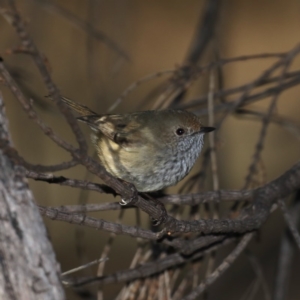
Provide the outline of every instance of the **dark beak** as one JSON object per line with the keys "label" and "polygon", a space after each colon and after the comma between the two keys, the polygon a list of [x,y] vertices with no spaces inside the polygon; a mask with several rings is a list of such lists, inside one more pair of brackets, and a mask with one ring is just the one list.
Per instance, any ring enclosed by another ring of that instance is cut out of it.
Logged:
{"label": "dark beak", "polygon": [[200,133],[208,133],[215,130],[217,128],[211,127],[203,127],[200,129]]}

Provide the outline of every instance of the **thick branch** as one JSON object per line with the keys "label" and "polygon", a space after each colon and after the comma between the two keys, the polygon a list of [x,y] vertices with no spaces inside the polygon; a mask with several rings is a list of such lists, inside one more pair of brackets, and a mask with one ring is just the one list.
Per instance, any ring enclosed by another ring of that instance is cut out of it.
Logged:
{"label": "thick branch", "polygon": [[[0,298],[17,300],[22,299],[64,299],[64,293],[60,283],[58,274],[59,272],[52,247],[47,237],[46,231],[43,222],[35,205],[32,193],[29,189],[24,176],[23,168],[14,165],[0,150],[0,224]],[[4,113],[4,108],[1,96],[0,97],[0,138],[10,140],[6,121]]]}
{"label": "thick branch", "polygon": [[[230,219],[225,219],[221,220],[213,219],[194,221],[181,221],[169,216],[167,217],[166,224],[166,230],[172,233],[179,232],[201,232],[205,234],[220,233],[229,233],[231,232],[242,233],[258,229],[266,219],[269,213],[272,204],[278,199],[286,197],[300,187],[300,162],[298,162],[289,170],[278,178],[264,186],[256,189],[253,194],[253,203],[247,208],[243,210],[239,218],[234,220]],[[159,208],[154,207],[148,202],[140,198],[134,204],[153,217],[157,219],[161,213]]]}

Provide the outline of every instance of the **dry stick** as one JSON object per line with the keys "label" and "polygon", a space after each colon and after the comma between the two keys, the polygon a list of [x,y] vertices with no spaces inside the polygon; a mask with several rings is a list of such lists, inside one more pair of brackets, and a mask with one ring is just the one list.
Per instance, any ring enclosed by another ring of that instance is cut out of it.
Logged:
{"label": "dry stick", "polygon": [[[262,120],[262,126],[260,134],[257,143],[256,142],[255,153],[254,151],[252,162],[249,167],[249,172],[246,178],[245,183],[243,189],[247,189],[252,180],[253,175],[256,171],[256,166],[258,161],[259,161],[261,153],[263,149],[264,141],[266,136],[268,125],[270,124],[270,120],[272,115],[274,111],[279,97],[279,93],[278,93],[274,95],[274,96],[269,107],[267,114]],[[299,46],[298,48],[290,53],[286,58],[286,61],[281,75],[278,84],[282,84],[283,80],[288,69],[291,63],[291,60],[298,51],[300,51],[300,50]]]}
{"label": "dry stick", "polygon": [[103,32],[97,29],[88,22],[82,20],[72,13],[57,4],[52,2],[48,0],[47,1],[36,1],[41,5],[46,8],[49,12],[54,13],[59,15],[70,22],[71,24],[80,29],[97,40],[101,41],[114,51],[116,52],[129,62],[131,60],[129,56],[119,45]]}
{"label": "dry stick", "polygon": [[[176,288],[178,287],[177,280],[179,276],[181,273],[181,268],[177,268],[176,270],[171,270],[172,272],[172,276],[170,284],[171,294],[172,295],[172,291],[174,290],[175,286],[176,283]],[[173,298],[171,295],[172,299],[173,299]]]}
{"label": "dry stick", "polygon": [[295,47],[290,51],[269,68],[266,70],[256,79],[245,88],[241,96],[227,111],[219,122],[217,127],[221,126],[221,125],[229,115],[231,113],[235,110],[241,105],[245,102],[251,90],[257,86],[263,81],[270,76],[273,72],[284,64],[286,64],[286,60],[291,60],[300,50],[300,45],[298,45]]}
{"label": "dry stick", "polygon": [[[145,262],[149,257],[151,252],[152,255],[152,250],[150,253],[148,252],[149,255],[146,253],[144,257],[142,257],[142,253],[145,245],[144,241],[138,238],[137,237],[137,241],[138,245],[136,251],[132,260],[129,268],[132,269],[136,267],[138,263],[140,263]],[[138,281],[132,283],[127,286],[124,286],[121,290],[116,298],[116,300],[121,299],[119,300],[126,299],[127,299],[129,294],[133,289],[137,290],[141,283],[142,282]],[[140,213],[138,209],[136,207],[135,212],[136,210],[136,226],[139,227],[141,226],[141,222]]]}
{"label": "dry stick", "polygon": [[260,263],[254,254],[249,251],[246,251],[246,255],[253,269],[258,280],[258,282],[262,287],[262,288],[264,295],[265,300],[271,300],[271,294],[268,287],[266,279],[263,273],[262,267],[260,264]]}
{"label": "dry stick", "polygon": [[84,269],[92,266],[96,264],[99,264],[100,262],[108,260],[108,258],[101,258],[93,261],[80,266],[72,269],[68,271],[62,273],[61,276],[64,276],[72,274],[72,273],[80,271]]}
{"label": "dry stick", "polygon": [[182,279],[177,289],[175,290],[173,295],[172,296],[172,300],[182,300],[185,290],[190,286],[192,286],[193,289],[193,285],[191,285],[191,279],[193,275],[193,270],[190,270]]}
{"label": "dry stick", "polygon": [[260,281],[259,278],[255,278],[248,287],[246,291],[244,293],[240,300],[249,300],[253,299],[256,294],[258,291],[260,285]]}
{"label": "dry stick", "polygon": [[[150,280],[148,277],[144,282],[144,283],[141,287],[139,291],[139,294],[137,300],[144,300],[146,299],[146,295],[148,288],[148,287]],[[122,300],[122,298],[118,299],[115,300]]]}
{"label": "dry stick", "polygon": [[205,71],[209,71],[209,70],[217,67],[224,66],[231,63],[237,62],[246,61],[254,59],[276,58],[280,58],[284,57],[288,53],[286,52],[282,52],[280,53],[265,53],[249,55],[245,55],[231,58],[220,59],[220,60],[209,63],[203,66],[196,67],[197,74],[198,73],[202,73]]}
{"label": "dry stick", "polygon": [[165,290],[166,298],[164,299],[171,300],[171,294],[170,277],[170,271],[166,270],[163,275]]}
{"label": "dry stick", "polygon": [[[124,286],[121,290],[116,298],[116,300],[118,300],[127,299],[130,290],[134,285],[139,286],[141,283],[141,281],[136,281],[138,282],[133,282],[128,286]],[[139,262],[140,264],[143,260],[144,261],[146,260],[142,258],[142,253],[143,247],[140,245],[139,245],[132,260],[129,268],[132,269],[136,267]]]}
{"label": "dry stick", "polygon": [[[156,291],[156,297],[151,299],[163,300],[165,296],[164,287],[163,273],[159,274],[155,279],[156,279],[156,284],[157,282],[158,287]],[[165,255],[162,252],[162,256],[161,254],[160,258],[164,258]]]}
{"label": "dry stick", "polygon": [[200,235],[200,236],[195,237],[188,240],[184,238],[180,238],[178,237],[172,240],[165,240],[167,239],[162,240],[162,243],[167,246],[169,246],[175,249],[181,253],[183,255],[190,255],[197,251],[206,247],[209,247],[217,243],[225,241],[226,239],[230,237],[230,235],[210,235],[204,236]]}
{"label": "dry stick", "polygon": [[57,211],[59,210],[46,208],[42,206],[38,206],[41,214],[53,220],[57,220],[67,222],[72,224],[83,225],[99,230],[103,230],[109,232],[117,234],[123,234],[150,240],[156,240],[160,238],[160,233],[153,233],[152,231],[139,228],[132,226],[117,224],[100,219],[93,218],[85,215],[74,214],[70,214],[63,212]]}
{"label": "dry stick", "polygon": [[[220,104],[215,106],[214,111],[217,113],[222,112],[226,112],[232,109],[235,110],[239,108],[243,107],[257,101],[268,97],[278,93],[295,86],[299,84],[300,82],[300,77],[297,77],[284,83],[282,85],[269,88],[261,92],[254,94],[246,96],[245,95],[245,100],[244,102],[239,104],[240,97],[232,101]],[[206,115],[208,114],[207,109],[208,108],[204,108],[194,112],[196,113],[200,116]]]}
{"label": "dry stick", "polygon": [[[199,275],[200,267],[202,266],[202,262],[199,260],[192,264],[191,269],[192,267],[192,289],[196,288],[198,286],[199,282]],[[210,255],[209,260],[211,260],[211,256]]]}
{"label": "dry stick", "polygon": [[59,163],[61,164],[47,166],[38,164],[32,164],[28,162],[18,154],[17,150],[10,146],[7,141],[0,138],[0,147],[5,155],[10,158],[10,160],[14,162],[14,164],[21,166],[22,166],[28,170],[32,170],[32,172],[54,172],[62,170],[65,170],[75,166],[79,163],[73,160],[67,162]]}
{"label": "dry stick", "polygon": [[[180,195],[176,194],[167,195],[156,198],[164,204],[191,205],[192,206],[209,202],[213,202],[218,200],[223,201],[245,201],[243,200],[251,201],[254,190],[241,191],[239,190],[221,190],[217,191],[211,191],[200,193]],[[26,177],[51,184],[58,184],[63,186],[67,186],[75,188],[79,188],[98,192],[99,193],[107,193],[116,196],[116,193],[110,188],[108,186],[86,181],[68,178],[61,176],[55,176],[52,174],[45,174],[30,170],[31,171],[26,170]],[[117,202],[109,202],[105,203],[90,204],[78,205],[69,205],[53,207],[61,211],[70,212],[86,212],[110,210],[116,210],[129,208],[132,206],[120,207]]]}
{"label": "dry stick", "polygon": [[[300,126],[296,124],[291,120],[282,116],[278,115],[272,115],[270,118],[270,122],[271,122],[280,126],[288,131],[292,134],[299,140],[300,140]],[[263,118],[266,118],[266,113],[262,111],[257,111],[245,109],[240,109],[236,112],[238,113],[237,117],[240,114],[245,115],[250,120],[259,120]]]}
{"label": "dry stick", "polygon": [[175,292],[173,296],[172,297],[173,300],[181,300],[183,296],[183,295],[188,283],[188,278],[185,278],[190,276],[187,275],[186,277],[183,278]]}
{"label": "dry stick", "polygon": [[133,206],[123,206],[125,207],[120,206],[119,202],[106,202],[108,203],[93,204],[73,205],[65,205],[52,207],[50,206],[44,207],[47,209],[54,209],[61,212],[65,212],[69,214],[76,214],[86,212],[91,212],[106,211],[117,210],[133,208]]}
{"label": "dry stick", "polygon": [[[146,278],[146,279],[144,282],[140,280],[139,283],[139,285],[143,285],[144,283],[145,288],[144,293],[145,293],[148,291],[149,296],[151,293],[151,291],[154,284],[155,284],[156,278],[152,278],[150,281],[149,278]],[[153,249],[151,248],[147,250],[141,258],[139,262],[139,265],[142,265],[146,263],[150,260],[153,255]],[[138,267],[137,263],[134,268],[138,268]],[[122,300],[123,298],[119,299]],[[146,298],[141,298],[144,299]]]}
{"label": "dry stick", "polygon": [[[213,131],[209,136],[210,156],[213,181],[213,190],[215,191],[219,190],[219,184],[218,171],[216,153],[215,137],[215,133]],[[210,76],[209,86],[208,103],[208,125],[212,127],[213,127],[215,122],[214,119],[214,96],[213,96],[215,88],[214,80],[214,75],[213,71],[211,71]]]}
{"label": "dry stick", "polygon": [[[142,291],[139,296],[140,299],[144,300],[146,296],[142,297],[144,292],[145,293],[150,290],[153,280],[148,278],[147,277],[145,281],[141,280],[137,281],[139,282],[137,286],[137,289],[140,285],[141,286],[144,288],[143,294]],[[140,258],[139,263],[141,265],[149,261],[153,254],[152,249],[149,249],[149,250],[145,252],[143,256]],[[131,268],[138,268],[138,264],[136,263],[134,267]],[[122,300],[125,298],[120,298],[120,300]]]}
{"label": "dry stick", "polygon": [[[273,295],[272,300],[278,300],[287,299],[290,282],[290,277],[293,265],[294,256],[295,248],[295,244],[291,236],[289,227],[286,227],[285,231],[284,231],[282,236],[279,250],[279,254]],[[300,215],[300,190],[298,190],[296,194],[292,205],[289,210],[291,217],[291,222],[294,224],[299,225]]]}
{"label": "dry stick", "polygon": [[[108,258],[109,253],[111,250],[112,245],[115,240],[116,235],[115,233],[111,233],[104,247],[100,257],[101,262],[99,263],[97,271],[97,276],[103,276],[105,265],[106,260],[104,259]],[[98,286],[97,293],[97,298],[98,300],[102,300],[103,298],[103,294],[102,290],[100,286]],[[124,210],[121,210],[115,222],[116,224],[120,224],[120,222],[124,214]]]}
{"label": "dry stick", "polygon": [[224,273],[233,263],[246,247],[250,241],[253,235],[253,233],[247,233],[242,239],[237,246],[223,261],[208,277],[206,277],[204,281],[195,289],[187,296],[182,299],[185,300],[189,300],[198,299],[198,298],[206,289],[209,285],[210,285]]}
{"label": "dry stick", "polygon": [[[165,274],[167,274],[168,270],[165,270],[165,271],[158,275],[155,279],[158,285],[158,288],[156,292],[157,294],[157,299],[160,300],[167,299],[169,300],[170,298],[170,291],[169,287],[167,283],[168,281],[169,283],[169,276]],[[160,255],[159,259],[162,259],[166,257],[166,253],[164,252]],[[166,276],[168,277],[167,281],[166,283]]]}
{"label": "dry stick", "polygon": [[[216,98],[221,98],[232,95],[238,93],[243,92],[245,88],[247,88],[249,84],[248,83],[236,87],[225,89],[218,90],[213,93],[213,97]],[[207,103],[208,97],[208,95],[204,95],[197,99],[191,100],[190,100],[186,103],[181,104],[177,106],[176,107],[176,108],[181,109],[187,109],[192,108],[196,106],[203,105]],[[266,78],[259,83],[255,88],[258,88],[264,85],[268,85],[271,83],[278,82],[279,78],[279,76],[275,76],[270,78]],[[284,80],[288,80],[300,78],[300,71],[293,71],[288,73],[287,73]],[[228,106],[228,102],[224,102],[219,105],[219,106],[223,106],[221,105],[224,104],[224,106]]]}
{"label": "dry stick", "polygon": [[[37,181],[41,181],[46,182],[50,184],[56,184],[64,186],[67,186],[75,188],[79,188],[85,190],[95,191],[99,193],[104,193],[116,195],[115,191],[105,185],[91,182],[83,180],[79,180],[75,179],[67,178],[63,176],[54,176],[53,174],[49,174],[41,173],[31,170],[26,170],[25,173],[27,178],[29,178],[33,179]],[[74,205],[74,207],[81,207],[81,210],[77,210],[80,211],[97,211],[95,210],[86,210],[85,207],[90,205],[91,204],[86,204],[84,205]],[[116,208],[112,207],[108,209],[120,209],[120,207]],[[104,202],[103,204],[100,204],[105,206]],[[110,204],[112,204],[111,201]],[[100,210],[102,210],[101,207]]]}
{"label": "dry stick", "polygon": [[[87,259],[87,242],[86,244],[84,240],[85,238],[85,232],[86,232],[81,226],[75,228],[75,232],[74,233],[75,237],[74,242],[74,246],[77,256],[78,259],[80,263],[84,263]],[[80,204],[78,205],[83,205],[87,203],[88,199],[88,193],[86,193],[84,189],[80,189],[77,200],[76,202]],[[92,179],[93,175],[86,170],[85,171],[85,180],[90,179],[88,178]],[[93,157],[95,158],[95,151]]]}
{"label": "dry stick", "polygon": [[[211,136],[209,134],[210,157],[212,175],[213,183],[213,190],[216,191],[219,189],[219,181],[217,164],[215,140],[215,134],[213,131]],[[210,72],[209,83],[208,106],[208,120],[209,126],[213,127],[215,123],[214,120],[214,111],[213,113],[214,101],[213,95],[215,88],[215,80],[213,71]],[[207,277],[212,273],[213,267],[215,263],[215,259],[216,253],[212,252],[208,258],[208,259],[205,277]],[[214,204],[213,211],[213,219],[219,219],[219,199],[212,204]]]}
{"label": "dry stick", "polygon": [[148,296],[147,300],[154,300],[152,299],[157,300],[154,298],[157,292],[158,288],[157,284],[157,280],[153,279],[150,282],[149,280]]}
{"label": "dry stick", "polygon": [[281,199],[279,200],[278,201],[279,205],[283,213],[284,217],[285,220],[292,235],[295,241],[297,246],[299,249],[300,251],[300,235],[297,228],[292,219],[293,219],[290,214],[286,206],[285,202]]}
{"label": "dry stick", "polygon": [[[221,242],[226,240],[231,235],[224,235],[216,234],[214,235],[208,235],[204,236],[200,235],[200,236],[193,239],[188,240],[181,238],[176,238],[172,240],[167,240],[165,239],[161,241],[164,245],[172,247],[178,251],[183,255],[190,255],[196,251],[205,247],[208,247],[216,243]],[[270,213],[273,213],[277,208],[277,204],[273,204],[270,210]]]}
{"label": "dry stick", "polygon": [[231,237],[220,243],[218,243],[208,248],[204,248],[197,252],[195,252],[189,256],[184,256],[179,253],[170,254],[164,258],[154,261],[146,263],[135,268],[116,272],[116,273],[102,277],[80,278],[76,280],[70,281],[69,284],[77,287],[89,284],[94,283],[108,284],[121,282],[126,281],[126,282],[138,279],[148,278],[153,275],[158,274],[161,272],[170,268],[177,268],[186,263],[203,257],[205,255],[210,253],[221,247],[225,246],[231,243],[237,239]]}

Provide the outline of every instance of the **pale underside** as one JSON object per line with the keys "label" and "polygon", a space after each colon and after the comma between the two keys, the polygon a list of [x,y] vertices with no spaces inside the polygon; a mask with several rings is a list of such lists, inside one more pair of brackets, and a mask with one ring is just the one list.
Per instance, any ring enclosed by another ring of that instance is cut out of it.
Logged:
{"label": "pale underside", "polygon": [[147,135],[147,143],[140,143],[135,147],[126,147],[126,145],[120,145],[108,138],[99,131],[91,137],[97,148],[99,157],[106,170],[114,176],[126,181],[134,184],[138,191],[145,192],[156,191],[166,187],[174,185],[186,176],[193,166],[201,150],[202,146],[203,138],[199,139],[197,151],[183,151],[185,152],[176,151],[166,144],[159,144],[154,138],[150,139]]}

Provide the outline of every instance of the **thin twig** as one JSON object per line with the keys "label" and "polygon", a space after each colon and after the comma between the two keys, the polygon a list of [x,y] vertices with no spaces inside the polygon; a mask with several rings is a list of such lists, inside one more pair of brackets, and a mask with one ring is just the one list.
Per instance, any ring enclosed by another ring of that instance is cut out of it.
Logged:
{"label": "thin twig", "polygon": [[[228,96],[233,95],[237,93],[243,92],[244,89],[248,87],[249,83],[248,83],[235,87],[226,89],[222,89],[215,91],[213,95],[215,99],[220,99],[226,96]],[[193,108],[197,106],[205,105],[205,103],[207,103],[208,96],[207,94],[197,99],[193,99],[181,104],[176,106],[175,108],[182,109],[188,109]],[[266,78],[259,83],[255,88],[259,88],[264,85],[270,85],[271,83],[278,82],[279,78],[279,76],[272,76],[274,77]],[[286,81],[294,80],[295,79],[300,78],[300,71],[293,71],[286,73],[285,80]],[[218,107],[218,111],[220,111],[220,107],[225,106],[223,107],[228,107],[227,102],[223,101]],[[252,96],[247,96],[246,101],[247,103],[247,100]]]}
{"label": "thin twig", "polygon": [[106,261],[110,258],[107,257],[105,258],[101,258],[85,264],[78,267],[72,269],[68,271],[62,273],[61,276],[65,276],[82,270],[86,268],[90,267],[101,262]]}
{"label": "thin twig", "polygon": [[[215,133],[213,132],[209,135],[210,155],[211,166],[213,181],[213,189],[214,191],[219,190],[219,181],[217,163],[216,151],[215,138]],[[208,122],[209,126],[213,127],[215,123],[214,118],[214,114],[213,110],[214,104],[214,98],[213,96],[215,88],[213,71],[211,71],[210,75],[210,79],[208,99]]]}
{"label": "thin twig", "polygon": [[210,285],[224,273],[233,263],[237,258],[244,250],[247,246],[251,239],[253,235],[253,233],[247,233],[242,239],[237,246],[223,261],[217,268],[217,269],[213,272],[207,277],[205,279],[200,285],[189,294],[181,300],[190,300],[197,299],[206,289],[209,285]]}
{"label": "thin twig", "polygon": [[284,218],[293,237],[299,250],[300,250],[300,235],[298,229],[297,230],[295,223],[294,225],[293,219],[290,214],[286,206],[285,202],[281,199],[279,199],[278,202],[281,209],[283,213],[284,217]]}
{"label": "thin twig", "polygon": [[[267,114],[262,120],[262,126],[258,140],[256,144],[255,151],[253,155],[252,163],[250,165],[248,174],[245,180],[245,184],[243,188],[243,189],[247,189],[249,186],[251,182],[252,178],[255,173],[257,164],[260,158],[261,153],[263,149],[264,141],[266,136],[268,125],[270,124],[270,120],[273,113],[276,107],[277,102],[279,97],[279,93],[275,94],[272,100],[268,110]],[[287,56],[285,60],[285,64],[283,68],[282,75],[280,76],[278,84],[281,85],[285,77],[285,75],[291,63],[291,59],[300,51],[300,47],[298,46]]]}
{"label": "thin twig", "polygon": [[271,294],[269,288],[267,284],[266,279],[263,272],[262,267],[259,262],[255,255],[250,252],[251,251],[245,251],[246,255],[251,264],[252,267],[261,286],[264,293],[264,299],[267,300],[271,300]]}
{"label": "thin twig", "polygon": [[75,287],[83,286],[89,284],[95,283],[108,284],[145,278],[149,278],[149,276],[159,273],[170,268],[179,267],[183,264],[193,260],[198,259],[211,252],[223,246],[227,245],[235,240],[235,238],[230,238],[221,243],[216,244],[209,248],[205,248],[200,251],[193,254],[189,256],[183,256],[178,253],[171,254],[165,257],[136,267],[137,268],[120,271],[113,274],[102,277],[98,277],[80,278],[72,280],[70,279],[69,284]]}
{"label": "thin twig", "polygon": [[[296,124],[291,120],[287,118],[276,114],[277,115],[272,115],[270,118],[270,122],[271,122],[280,126],[285,129],[292,134],[299,140],[300,140],[300,126]],[[266,113],[262,111],[253,110],[245,109],[238,109],[237,113],[237,117],[240,114],[244,116],[249,117],[248,119],[251,120],[261,120],[262,118],[266,118]]]}
{"label": "thin twig", "polygon": [[[279,257],[277,267],[276,277],[275,279],[274,290],[272,300],[283,300],[287,299],[290,282],[290,278],[292,269],[295,250],[295,244],[293,238],[290,233],[291,233],[290,228],[287,226],[286,230],[283,233],[279,249]],[[289,214],[291,218],[290,222],[294,224],[299,225],[300,215],[300,191],[298,190],[296,194],[292,205],[289,210]]]}

